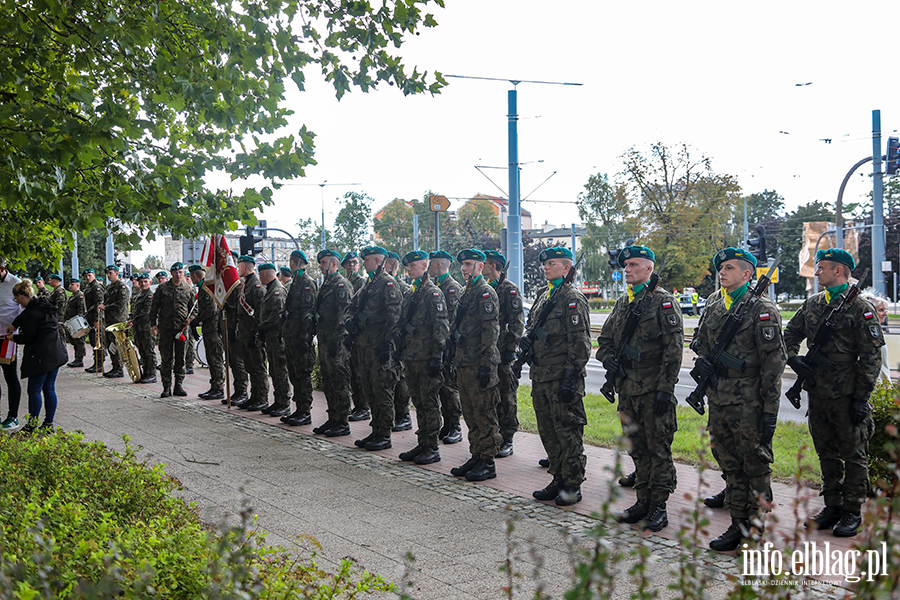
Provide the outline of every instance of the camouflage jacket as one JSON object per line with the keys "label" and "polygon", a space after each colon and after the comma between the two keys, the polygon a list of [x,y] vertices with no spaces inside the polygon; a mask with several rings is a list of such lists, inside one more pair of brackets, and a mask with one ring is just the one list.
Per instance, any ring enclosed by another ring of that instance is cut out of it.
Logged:
{"label": "camouflage jacket", "polygon": [[405,281],[402,277],[398,276],[393,276],[399,287],[404,296],[404,297],[413,291],[411,285]]}
{"label": "camouflage jacket", "polygon": [[396,325],[394,334],[402,341],[405,348],[400,359],[407,361],[423,361],[432,358],[441,359],[449,332],[448,312],[443,293],[430,280],[404,297],[400,317]]}
{"label": "camouflage jacket", "polygon": [[127,320],[129,309],[130,292],[128,287],[121,278],[107,286],[104,295],[103,303],[105,307],[103,312],[106,324],[110,325],[123,322]]}
{"label": "camouflage jacket", "polygon": [[447,305],[449,322],[452,328],[456,315],[456,310],[463,292],[463,287],[448,273],[432,280],[439,288],[443,294]]}
{"label": "camouflage jacket", "polygon": [[[238,319],[237,321],[239,337],[246,342],[258,332],[258,314],[259,306],[265,293],[261,283],[257,274],[254,272],[244,278],[242,294],[239,298]],[[248,308],[252,313],[248,312]]]}
{"label": "camouflage jacket", "polygon": [[[732,368],[725,372],[725,366],[720,363],[720,374],[717,385],[708,387],[707,394],[710,404],[725,406],[741,404],[758,404],[764,413],[777,414],[781,395],[781,379],[787,357],[782,333],[780,313],[766,295],[754,302],[746,314],[736,334],[725,349],[730,358],[726,357],[728,362],[743,362],[745,369],[742,377],[732,377],[737,374]],[[708,299],[690,347],[698,356],[709,356],[729,313],[720,294],[713,294]],[[742,303],[750,300],[750,289],[730,307],[732,312]]]}
{"label": "camouflage jacket", "polygon": [[70,319],[75,316],[85,314],[85,301],[83,292],[79,290],[69,297],[67,302],[63,319],[64,321]]}
{"label": "camouflage jacket", "polygon": [[314,323],[314,316],[316,301],[318,293],[318,284],[303,270],[303,274],[295,275],[291,283],[291,288],[286,293],[283,316],[283,334],[284,338],[293,340],[302,338],[306,339],[310,337],[310,333]]}
{"label": "camouflage jacket", "polygon": [[150,314],[152,307],[152,302],[154,294],[152,290],[148,289],[146,291],[138,289],[131,299],[131,319],[136,330],[149,330],[150,326]]}
{"label": "camouflage jacket", "polygon": [[[360,328],[360,335],[356,338],[356,343],[370,351],[375,351],[378,345],[384,341],[389,341],[394,326],[399,318],[402,302],[402,292],[394,279],[387,272],[383,272],[374,279],[369,282],[354,296],[353,303],[350,310],[350,314],[355,315]],[[365,306],[361,307],[364,300]]]}
{"label": "camouflage jacket", "polygon": [[538,292],[536,301],[529,312],[525,332],[534,331],[533,358],[530,369],[530,377],[533,382],[541,383],[563,379],[564,370],[570,369],[579,372],[582,377],[586,376],[586,365],[590,357],[591,346],[589,310],[587,300],[583,294],[569,284],[556,289],[555,294],[559,294],[558,301],[541,328],[541,332],[535,331],[538,319],[548,298],[546,286]]}
{"label": "camouflage jacket", "polygon": [[87,284],[83,290],[86,308],[85,315],[90,325],[93,327],[94,322],[98,320],[99,316],[99,305],[103,303],[104,295],[104,287],[96,277],[92,282]]}
{"label": "camouflage jacket", "polygon": [[243,293],[244,284],[242,280],[238,278],[238,283],[227,298],[224,304],[223,310],[227,319],[227,328],[234,329],[238,323],[239,312],[244,311],[240,306],[240,298]]}
{"label": "camouflage jacket", "polygon": [[178,331],[183,328],[191,308],[195,300],[194,287],[188,283],[183,281],[180,285],[175,285],[171,279],[159,285],[152,295],[150,313],[150,324],[157,327],[161,330],[172,331]]}
{"label": "camouflage jacket", "polygon": [[497,294],[500,308],[500,313],[499,321],[500,331],[497,345],[500,352],[513,352],[517,350],[519,341],[525,330],[524,308],[519,288],[511,280],[506,279],[494,288]]}
{"label": "camouflage jacket", "polygon": [[[881,348],[886,342],[874,308],[868,301],[858,297],[841,312],[835,329],[830,338],[822,347],[820,356],[833,362],[829,369],[824,361],[815,365],[815,386],[811,392],[818,398],[827,399],[850,396],[862,401],[867,401],[877,382],[882,363]],[[823,291],[808,298],[786,326],[784,337],[789,357],[797,355],[804,339],[811,341],[825,319],[828,305]],[[837,297],[832,299],[832,304],[839,302]]]}
{"label": "camouflage jacket", "polygon": [[195,293],[196,301],[191,316],[192,320],[191,327],[201,326],[218,330],[220,311],[213,296],[204,289],[204,283],[202,280],[199,285],[195,286]]}
{"label": "camouflage jacket", "polygon": [[344,276],[351,284],[354,290],[354,294],[359,292],[359,291],[367,282],[367,278],[358,272],[349,277]]}
{"label": "camouflage jacket", "polygon": [[63,286],[59,285],[51,291],[49,298],[51,302],[57,307],[57,318],[60,325],[65,321],[64,317],[67,307],[67,294]]}
{"label": "camouflage jacket", "polygon": [[268,335],[280,335],[282,332],[282,320],[281,316],[284,309],[286,297],[284,287],[277,279],[273,279],[270,283],[263,287],[264,293],[258,308],[257,315],[258,322],[257,326],[259,331]]}
{"label": "camouflage jacket", "polygon": [[325,280],[318,292],[318,297],[314,308],[317,312],[315,316],[317,336],[319,340],[336,338],[340,341],[346,333],[345,321],[348,315],[354,292],[352,285],[339,272],[335,272]]}
{"label": "camouflage jacket", "polygon": [[[684,337],[682,316],[679,303],[671,293],[658,287],[651,297],[647,299],[642,315],[633,334],[625,348],[623,366],[627,377],[617,382],[617,388],[626,395],[634,396],[655,392],[663,392],[674,394],[682,362]],[[636,303],[647,295],[646,288],[630,303],[627,293],[619,298],[602,328],[598,341],[597,359],[602,362],[609,358],[613,358],[621,341],[626,322]]]}
{"label": "camouflage jacket", "polygon": [[499,336],[499,301],[496,293],[482,275],[474,284],[469,284],[457,307],[457,313],[450,332],[457,344],[453,363],[457,367],[466,367],[496,365],[500,363],[500,356],[497,347]]}

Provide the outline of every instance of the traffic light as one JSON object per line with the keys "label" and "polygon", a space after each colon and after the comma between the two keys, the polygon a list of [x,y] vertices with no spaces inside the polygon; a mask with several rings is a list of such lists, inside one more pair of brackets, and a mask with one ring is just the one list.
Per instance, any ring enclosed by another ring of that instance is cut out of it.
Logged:
{"label": "traffic light", "polygon": [[611,270],[615,271],[620,268],[618,264],[617,258],[620,251],[619,249],[613,249],[608,251],[609,259],[608,263]]}
{"label": "traffic light", "polygon": [[258,224],[256,228],[260,234],[262,239],[267,238],[267,220],[258,220]]}
{"label": "traffic light", "polygon": [[889,137],[888,139],[886,161],[886,175],[891,176],[895,176],[900,170],[900,138],[896,137]]}
{"label": "traffic light", "polygon": [[263,238],[255,235],[254,228],[253,226],[246,226],[246,234],[240,237],[240,254],[243,255],[253,256],[263,251],[263,248],[255,248],[256,244],[262,242]]}
{"label": "traffic light", "polygon": [[757,225],[754,229],[758,238],[754,239],[751,239],[747,242],[750,247],[750,253],[757,258],[757,264],[764,267],[767,263],[766,246],[766,233],[765,228],[761,225]]}

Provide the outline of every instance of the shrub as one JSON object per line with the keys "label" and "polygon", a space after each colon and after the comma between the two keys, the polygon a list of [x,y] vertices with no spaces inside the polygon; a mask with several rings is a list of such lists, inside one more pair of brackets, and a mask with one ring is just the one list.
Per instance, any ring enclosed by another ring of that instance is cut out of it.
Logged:
{"label": "shrub", "polygon": [[891,481],[893,471],[892,466],[896,461],[896,457],[892,454],[896,449],[896,432],[890,428],[896,428],[898,424],[896,416],[899,404],[900,388],[897,384],[890,384],[882,380],[878,384],[872,394],[870,400],[873,410],[874,430],[869,447],[869,476],[872,483],[876,485],[879,479]]}

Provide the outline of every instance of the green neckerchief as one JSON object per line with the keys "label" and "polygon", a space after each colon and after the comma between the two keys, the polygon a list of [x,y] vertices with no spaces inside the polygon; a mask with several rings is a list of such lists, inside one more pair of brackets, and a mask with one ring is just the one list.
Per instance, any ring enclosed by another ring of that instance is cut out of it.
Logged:
{"label": "green neckerchief", "polygon": [[499,282],[499,278],[496,280],[489,280],[488,282],[491,287],[496,288]]}
{"label": "green neckerchief", "polygon": [[843,284],[826,288],[825,292],[826,302],[830,303],[832,299],[842,294],[845,290],[849,288],[849,283],[845,283]]}
{"label": "green neckerchief", "polygon": [[298,278],[302,276],[305,272],[305,268],[301,268],[296,271],[296,273],[295,277]]}
{"label": "green neckerchief", "polygon": [[749,288],[749,282],[747,282],[732,292],[727,292],[726,288],[722,288],[722,295],[726,306],[726,310],[729,310],[733,303],[740,299],[745,294]]}
{"label": "green neckerchief", "polygon": [[422,280],[422,276],[413,281],[412,286],[413,291],[417,290],[419,285],[421,285]]}
{"label": "green neckerchief", "polygon": [[473,277],[471,280],[471,281],[470,285],[474,286],[477,282],[482,276],[483,275],[478,275],[480,276]]}
{"label": "green neckerchief", "polygon": [[437,281],[437,285],[440,286],[447,277],[449,277],[449,272],[444,274],[437,276],[436,281]]}
{"label": "green neckerchief", "polygon": [[340,271],[336,271],[326,276],[325,277],[323,283],[326,282]]}
{"label": "green neckerchief", "polygon": [[561,277],[551,281],[548,281],[548,288],[547,299],[552,295],[554,289],[560,286],[564,282],[565,278]]}
{"label": "green neckerchief", "polygon": [[376,272],[377,274],[377,269],[371,272],[367,272],[367,274],[369,281],[375,280],[374,279]]}
{"label": "green neckerchief", "polygon": [[633,301],[636,296],[646,287],[646,283],[635,285],[628,285],[627,290],[627,295],[629,299],[629,303]]}

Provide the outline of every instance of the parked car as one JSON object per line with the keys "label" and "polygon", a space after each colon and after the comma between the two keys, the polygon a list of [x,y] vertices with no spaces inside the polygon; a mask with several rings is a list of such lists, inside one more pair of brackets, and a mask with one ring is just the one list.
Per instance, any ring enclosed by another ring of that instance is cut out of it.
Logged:
{"label": "parked car", "polygon": [[706,302],[705,298],[700,297],[697,304],[697,315],[694,315],[693,305],[691,301],[691,294],[682,294],[679,300],[682,314],[693,316],[697,316],[701,315],[705,306]]}

